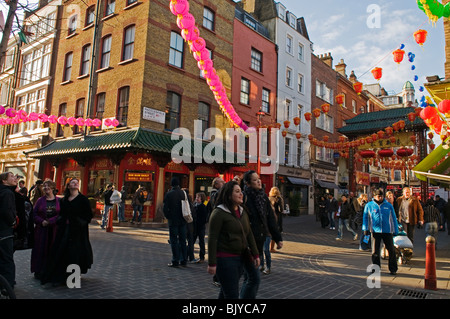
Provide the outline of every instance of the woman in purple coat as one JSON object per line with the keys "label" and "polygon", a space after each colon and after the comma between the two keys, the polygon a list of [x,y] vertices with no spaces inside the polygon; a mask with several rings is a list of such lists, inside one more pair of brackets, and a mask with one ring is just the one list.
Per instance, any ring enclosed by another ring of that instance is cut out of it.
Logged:
{"label": "woman in purple coat", "polygon": [[51,249],[55,239],[56,231],[56,221],[60,212],[60,204],[59,199],[55,195],[56,183],[50,180],[45,180],[43,186],[44,196],[41,197],[36,201],[33,212],[33,216],[35,225],[35,243],[31,255],[31,272],[34,273],[35,278],[39,279],[44,271]]}

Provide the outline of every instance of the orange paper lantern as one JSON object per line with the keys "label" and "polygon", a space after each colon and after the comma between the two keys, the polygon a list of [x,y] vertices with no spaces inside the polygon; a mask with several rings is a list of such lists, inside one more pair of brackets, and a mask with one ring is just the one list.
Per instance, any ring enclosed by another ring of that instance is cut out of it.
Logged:
{"label": "orange paper lantern", "polygon": [[306,112],[304,115],[306,121],[309,121],[307,122],[311,121],[311,118],[312,114],[310,112]]}
{"label": "orange paper lantern", "polygon": [[335,99],[337,104],[341,106],[344,104],[344,100],[345,98],[344,94],[338,94],[340,95],[336,95]]}
{"label": "orange paper lantern", "polygon": [[420,29],[414,33],[414,37],[416,42],[421,46],[425,43],[427,36],[427,31],[425,30]]}
{"label": "orange paper lantern", "polygon": [[394,61],[395,62],[399,64],[402,62],[404,55],[405,51],[400,49],[396,49],[398,50],[393,51]]}
{"label": "orange paper lantern", "polygon": [[371,70],[373,71],[371,71],[373,75],[376,80],[380,80],[382,76],[382,68],[377,67],[373,69]]}
{"label": "orange paper lantern", "polygon": [[284,126],[285,128],[289,128],[290,124],[290,121],[286,120],[284,122]]}
{"label": "orange paper lantern", "polygon": [[301,133],[298,132],[295,134],[297,139],[300,139],[301,137]]}
{"label": "orange paper lantern", "polygon": [[322,104],[321,108],[324,113],[327,114],[329,112],[330,108],[330,104],[326,103],[324,104]]}
{"label": "orange paper lantern", "polygon": [[321,112],[321,110],[317,108],[313,110],[313,114],[315,118],[321,117],[320,116]]}
{"label": "orange paper lantern", "polygon": [[359,82],[355,82],[353,85],[354,89],[357,93],[358,95],[361,94],[363,87],[363,83]]}

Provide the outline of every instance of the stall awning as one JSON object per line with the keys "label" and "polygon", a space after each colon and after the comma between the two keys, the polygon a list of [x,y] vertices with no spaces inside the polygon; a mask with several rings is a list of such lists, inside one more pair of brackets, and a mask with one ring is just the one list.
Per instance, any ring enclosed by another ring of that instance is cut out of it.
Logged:
{"label": "stall awning", "polygon": [[333,189],[339,189],[339,186],[334,183],[324,181],[316,179],[316,181],[322,188]]}
{"label": "stall awning", "polygon": [[293,177],[286,176],[290,183],[291,183],[295,185],[303,185],[308,186],[312,185],[312,183],[309,179],[305,179]]}
{"label": "stall awning", "polygon": [[[412,169],[415,175],[419,180],[426,181],[433,185],[449,186],[450,182],[450,157],[445,158],[450,151],[450,148],[444,148],[442,144],[436,148],[425,158],[417,165]],[[441,160],[443,160],[440,164],[436,166]]]}

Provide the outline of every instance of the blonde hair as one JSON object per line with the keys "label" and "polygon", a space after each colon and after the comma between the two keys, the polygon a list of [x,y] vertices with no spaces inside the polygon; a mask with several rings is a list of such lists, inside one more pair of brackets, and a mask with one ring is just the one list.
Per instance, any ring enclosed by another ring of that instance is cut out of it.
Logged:
{"label": "blonde hair", "polygon": [[360,194],[360,195],[357,199],[357,200],[360,205],[365,198],[366,202],[368,199],[368,195],[366,194]]}
{"label": "blonde hair", "polygon": [[272,197],[281,197],[281,195],[280,191],[278,187],[272,187],[269,193],[269,196]]}

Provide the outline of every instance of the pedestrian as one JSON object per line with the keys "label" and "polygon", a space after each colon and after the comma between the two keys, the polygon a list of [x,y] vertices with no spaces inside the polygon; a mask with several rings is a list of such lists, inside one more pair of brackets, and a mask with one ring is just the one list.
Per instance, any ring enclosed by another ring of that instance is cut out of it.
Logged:
{"label": "pedestrian", "polygon": [[206,206],[204,203],[206,200],[206,194],[203,192],[198,192],[196,196],[194,204],[194,213],[193,215],[194,219],[193,223],[194,227],[194,232],[193,243],[195,243],[198,237],[199,245],[199,257],[198,262],[203,262],[205,259],[206,250],[205,247],[205,240],[207,217],[207,213]]}
{"label": "pedestrian", "polygon": [[335,217],[338,211],[339,206],[338,202],[334,197],[332,193],[329,193],[328,195],[328,199],[326,202],[326,210],[328,217],[330,225],[330,229],[333,230],[335,230]]}
{"label": "pedestrian", "polygon": [[356,231],[358,228],[358,223],[356,223],[356,215],[360,210],[358,199],[358,198],[354,196],[354,192],[349,192],[349,196],[347,199],[347,200],[350,205],[351,210],[351,214],[349,218],[349,224],[352,226],[350,227]]}
{"label": "pedestrian", "polygon": [[414,234],[415,226],[418,224],[422,226],[423,224],[423,209],[421,204],[419,200],[416,196],[412,196],[410,187],[404,187],[402,192],[404,196],[398,197],[397,201],[399,209],[399,221],[402,225],[404,230],[407,234],[408,238],[414,243]]}
{"label": "pedestrian", "polygon": [[168,221],[169,231],[169,238],[172,254],[172,261],[167,265],[171,267],[187,266],[187,247],[186,243],[187,237],[187,229],[186,225],[187,223],[182,214],[182,206],[181,201],[185,199],[186,194],[181,189],[179,179],[176,177],[172,177],[171,184],[172,189],[165,195],[163,202],[163,212]]}
{"label": "pedestrian", "polygon": [[342,195],[341,198],[342,202],[341,203],[341,208],[339,216],[338,237],[337,236],[336,240],[342,240],[343,238],[343,228],[345,224],[347,230],[351,232],[353,236],[353,240],[357,240],[358,236],[357,234],[351,226],[350,228],[350,220],[352,216],[353,212],[352,203],[350,203],[346,195]]}
{"label": "pedestrian", "polygon": [[72,178],[66,186],[63,197],[60,202],[60,215],[57,221],[57,231],[55,241],[53,245],[49,263],[45,270],[41,280],[41,285],[50,282],[54,285],[65,284],[68,275],[67,271],[67,267],[72,264],[77,265],[81,274],[86,274],[93,264],[93,253],[91,244],[89,238],[89,227],[93,214],[88,198],[79,192],[79,182],[77,178]]}
{"label": "pedestrian", "polygon": [[[14,229],[14,251],[27,249],[32,247],[28,247],[28,241],[29,237],[28,230],[28,217],[30,213],[30,209],[32,206],[23,195],[20,191],[20,189],[17,185],[14,191],[15,199],[16,213],[18,220],[16,227]],[[22,177],[16,175],[17,180]]]}
{"label": "pedestrian", "polygon": [[[212,189],[210,193],[210,197],[208,202],[206,206],[207,212],[207,223],[209,222],[209,218],[211,214],[215,207],[215,202],[219,192],[225,183],[225,182],[221,177],[217,177],[213,179],[212,184]],[[213,278],[213,284],[218,287],[220,287],[220,284],[218,279],[216,275],[214,275]],[[236,182],[237,180],[237,174],[234,178]]]}
{"label": "pedestrian", "polygon": [[[119,216],[119,206],[122,201],[121,198],[121,193],[116,189],[114,185],[112,185],[112,194],[110,198],[110,202],[112,206],[113,211],[116,211],[117,213],[118,218]],[[115,206],[115,210],[114,208]]]}
{"label": "pedestrian", "polygon": [[427,236],[431,236],[435,238],[435,247],[437,247],[437,237],[439,229],[439,225],[441,225],[441,214],[439,210],[435,205],[434,201],[432,199],[428,199],[425,205],[424,210],[423,216],[425,228],[425,232]]}
{"label": "pedestrian", "polygon": [[387,191],[385,196],[387,201],[393,205],[394,209],[397,219],[397,221],[399,217],[399,213],[398,204],[396,200],[393,192],[391,191]]}
{"label": "pedestrian", "polygon": [[184,191],[188,199],[188,200],[193,221],[191,222],[186,224],[187,238],[187,261],[193,263],[198,263],[200,259],[196,259],[194,255],[194,226],[195,218],[194,204],[192,200],[192,196],[190,194],[188,189],[184,188],[181,190]]}
{"label": "pedestrian", "polygon": [[137,220],[138,224],[141,224],[142,215],[143,211],[143,207],[146,200],[145,192],[145,188],[143,186],[139,185],[133,196],[132,200],[133,214],[131,222],[133,225],[135,220],[137,215]]}
{"label": "pedestrian", "polygon": [[25,185],[25,181],[24,180],[20,180],[18,185],[19,185],[20,192],[23,194],[25,194],[26,197],[28,192],[28,191]]}
{"label": "pedestrian", "polygon": [[122,186],[120,193],[121,202],[119,203],[118,208],[118,216],[119,222],[124,222],[126,221],[125,216],[125,202],[127,194],[126,191],[125,186]]}
{"label": "pedestrian", "polygon": [[16,222],[16,211],[15,196],[14,192],[17,186],[17,177],[11,172],[4,172],[0,174],[0,273],[8,282],[12,289],[16,283],[15,278],[15,264],[13,256],[14,254],[14,248],[13,233]]}
{"label": "pedestrian", "polygon": [[[363,219],[363,214],[366,203],[367,205],[368,199],[368,195],[364,193],[358,197],[358,200],[359,210],[357,213],[355,219],[355,223],[360,227],[362,227]],[[371,245],[371,241],[369,235],[368,237],[364,236],[364,231],[361,230],[361,234],[360,243],[359,249],[365,251],[370,249]]]}
{"label": "pedestrian", "polygon": [[[243,177],[244,187],[244,200],[245,206],[248,210],[249,218],[252,231],[260,256],[267,237],[271,237],[277,244],[277,249],[281,249],[283,245],[282,237],[277,226],[274,213],[268,197],[263,190],[260,177],[255,171],[251,170],[245,173]],[[241,299],[255,299],[257,294],[260,282],[260,275],[257,269],[247,263],[244,267],[244,282],[241,291]]]}
{"label": "pedestrian", "polygon": [[[269,200],[273,209],[276,222],[280,235],[283,231],[283,222],[282,217],[283,219],[284,201],[281,195],[281,193],[278,187],[272,187],[269,193]],[[271,252],[276,252],[275,247],[275,241],[269,236],[266,240],[264,247],[264,257],[266,258],[261,258],[261,266],[263,274],[270,275],[271,263]],[[265,260],[266,265],[264,268],[264,261]]]}
{"label": "pedestrian", "polygon": [[[219,299],[239,299],[239,283],[245,264],[255,269],[259,266],[259,253],[251,229],[248,215],[243,206],[243,195],[241,189],[236,181],[230,181],[224,185],[221,189],[216,202],[218,204],[211,215],[209,226],[208,253],[208,273],[213,275],[217,274],[220,285]],[[250,251],[248,255],[248,248]]]}
{"label": "pedestrian", "polygon": [[38,179],[35,184],[30,190],[30,192],[29,197],[32,204],[34,206],[36,202],[40,197],[44,196],[43,189],[43,181],[40,179]]}
{"label": "pedestrian", "polygon": [[50,180],[45,180],[43,184],[44,196],[37,200],[33,212],[33,218],[35,226],[34,232],[35,236],[34,245],[31,254],[31,271],[34,275],[35,278],[40,279],[43,273],[56,237],[56,222],[60,212],[60,199],[54,195],[54,191],[56,188],[56,183]]}
{"label": "pedestrian", "polygon": [[441,195],[436,195],[435,198],[434,206],[439,210],[440,214],[440,218],[439,231],[445,231],[445,225],[447,221],[445,212],[445,208],[447,204],[447,203],[444,199],[439,196]]}
{"label": "pedestrian", "polygon": [[102,220],[101,227],[103,230],[107,224],[108,219],[109,215],[109,211],[113,208],[113,204],[111,202],[111,197],[113,193],[113,186],[112,184],[108,184],[106,187],[106,189],[103,195],[104,197],[104,208],[102,216]]}
{"label": "pedestrian", "polygon": [[380,256],[381,250],[381,242],[382,240],[389,254],[389,260],[388,267],[391,275],[396,275],[397,269],[398,269],[395,249],[393,240],[393,236],[398,235],[398,225],[393,206],[384,198],[384,193],[382,189],[378,189],[374,193],[372,201],[368,202],[365,207],[363,217],[363,222],[362,229],[365,233],[365,235],[371,234],[372,246],[372,263],[381,268],[381,260]]}
{"label": "pedestrian", "polygon": [[326,200],[324,196],[322,196],[324,195],[320,196],[318,203],[319,211],[319,218],[321,223],[321,227],[324,228],[325,228],[330,224],[329,219],[327,215],[326,208]]}

